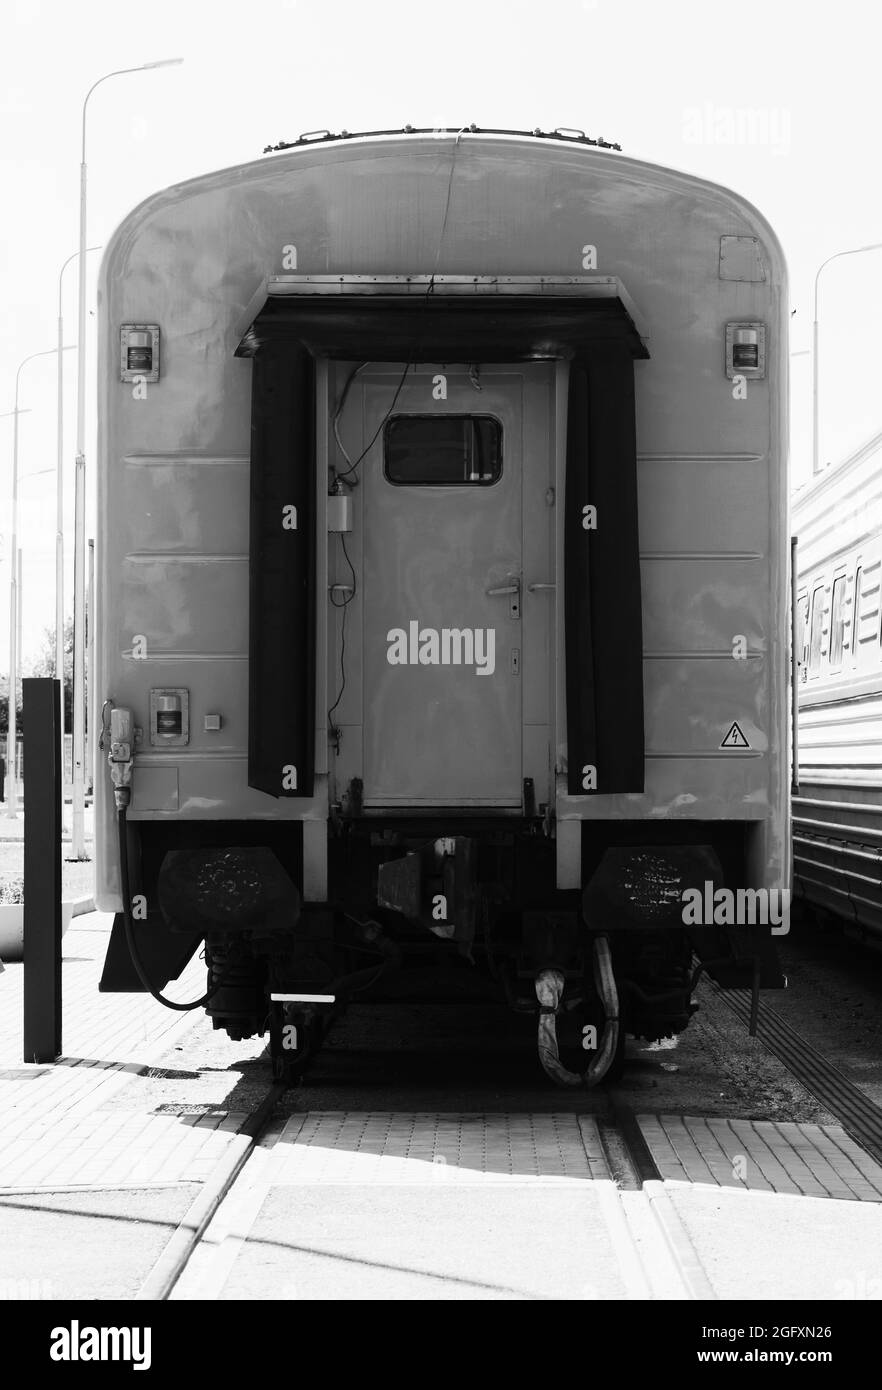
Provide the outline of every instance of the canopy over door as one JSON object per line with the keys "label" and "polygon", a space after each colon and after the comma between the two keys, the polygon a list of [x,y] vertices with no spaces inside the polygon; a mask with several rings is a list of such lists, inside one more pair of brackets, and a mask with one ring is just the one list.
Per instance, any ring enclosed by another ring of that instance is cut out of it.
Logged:
{"label": "canopy over door", "polygon": [[[255,358],[252,416],[249,784],[273,795],[309,796],[313,788],[315,656],[314,485],[316,472],[311,357],[378,361],[516,361],[564,358],[572,363],[568,418],[565,583],[567,694],[568,792],[642,792],[644,754],[641,613],[634,420],[633,359],[648,357],[645,339],[623,286],[613,277],[306,276],[272,276],[261,288],[245,316],[236,355]],[[296,507],[296,529],[285,528],[286,507]],[[596,508],[596,527],[585,526],[586,507]]]}
{"label": "canopy over door", "polygon": [[270,277],[255,295],[240,324],[239,356],[256,356],[273,343],[301,342],[314,355],[346,360],[393,361],[516,361],[573,357],[587,341],[624,344],[633,358],[649,357],[644,335],[624,287],[615,277],[315,276],[290,274]]}

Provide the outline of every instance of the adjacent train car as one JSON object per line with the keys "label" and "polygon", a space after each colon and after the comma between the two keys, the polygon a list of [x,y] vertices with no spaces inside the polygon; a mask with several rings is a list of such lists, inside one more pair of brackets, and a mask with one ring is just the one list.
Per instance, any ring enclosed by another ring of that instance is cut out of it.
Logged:
{"label": "adjacent train car", "polygon": [[117,914],[101,988],[162,990],[203,942],[209,982],[199,1004],[234,1038],[269,1032],[276,1073],[295,1076],[336,1013],[352,1000],[496,997],[535,1019],[539,1059],[555,1082],[592,1084],[620,1064],[625,1033],[658,1040],[687,1026],[699,959],[723,983],[781,984],[767,927],[751,931],[725,905],[741,889],[753,901],[789,887],[788,752],[787,290],[782,252],[766,221],[738,195],[702,180],[625,157],[576,132],[486,132],[470,129],[306,137],[270,157],[167,189],[136,209],[113,236],[101,268],[98,685],[109,770],[98,781],[99,903]]}
{"label": "adjacent train car", "polygon": [[794,494],[793,523],[798,540],[799,576],[797,595],[800,657],[798,790],[793,802],[795,888],[799,898],[838,917],[850,930],[876,944],[882,943],[882,604],[882,434],[877,434],[839,465],[828,469]]}

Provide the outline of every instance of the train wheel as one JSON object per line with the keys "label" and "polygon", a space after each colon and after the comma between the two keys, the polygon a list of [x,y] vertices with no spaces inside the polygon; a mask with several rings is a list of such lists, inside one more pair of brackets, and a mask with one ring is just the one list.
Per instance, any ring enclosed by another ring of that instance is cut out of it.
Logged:
{"label": "train wheel", "polygon": [[299,1083],[307,1066],[320,1049],[324,1033],[323,1021],[315,1016],[307,1017],[286,1013],[271,1018],[270,1042],[271,1068],[273,1079],[291,1085]]}

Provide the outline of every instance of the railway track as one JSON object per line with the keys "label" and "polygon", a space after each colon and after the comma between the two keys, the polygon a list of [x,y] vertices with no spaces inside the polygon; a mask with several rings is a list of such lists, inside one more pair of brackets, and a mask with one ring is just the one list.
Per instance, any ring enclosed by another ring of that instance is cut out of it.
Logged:
{"label": "railway track", "polygon": [[136,1296],[139,1300],[162,1301],[168,1299],[187,1264],[220,1207],[240,1176],[272,1118],[276,1106],[287,1089],[283,1083],[274,1083],[269,1086],[266,1094],[232,1138],[228,1151],[217,1164],[211,1176],[182,1220]]}
{"label": "railway track", "polygon": [[[385,1165],[374,1187],[410,1189],[425,1183],[440,1132],[458,1120],[463,1131],[484,1129],[483,1149],[500,1155],[500,1137],[525,1127],[544,1136],[538,1146],[561,1137],[569,1158],[552,1182],[569,1194],[577,1210],[591,1210],[594,1243],[586,1248],[586,1283],[576,1298],[606,1298],[609,1292],[591,1282],[592,1259],[599,1246],[626,1299],[712,1300],[718,1296],[664,1183],[625,1092],[614,1086],[595,1093],[592,1111],[559,1114],[557,1129],[548,1130],[549,1115],[408,1114],[406,1095],[388,1116],[357,1108],[313,1112],[286,1107],[284,1122],[272,1123],[286,1086],[275,1082],[249,1116],[153,1268],[138,1295],[140,1300],[219,1299],[241,1255],[247,1249],[266,1198],[277,1185],[298,1188],[287,1221],[278,1231],[278,1244],[301,1249],[294,1213],[302,1195],[308,1203],[314,1177],[280,1176],[291,1155],[328,1152],[335,1161],[361,1160],[364,1152],[350,1137],[333,1138],[334,1125],[387,1122],[398,1130],[412,1123],[411,1139],[381,1153],[383,1165],[390,1156],[418,1161],[405,1171]],[[848,1134],[876,1160],[882,1162],[882,1111],[765,1002],[759,1008],[757,1034],[769,1051],[836,1117]],[[531,1171],[511,1155],[480,1170],[481,1142],[467,1154],[458,1151],[451,1176],[464,1191],[490,1180],[497,1193],[531,1184]],[[713,990],[742,1023],[748,1026],[752,1007],[748,990]],[[369,1206],[372,1194],[350,1175],[340,1179]],[[540,1166],[536,1202],[547,1200],[549,1168]],[[524,1297],[523,1292],[500,1284],[498,1297]],[[320,1127],[314,1149],[308,1150],[310,1125]],[[466,1246],[472,1238],[468,1221],[461,1235]],[[480,1209],[482,1196],[463,1197]],[[402,1272],[427,1277],[425,1269],[406,1270]],[[378,1219],[377,1241],[387,1235]],[[337,1183],[334,1173],[320,1181]]]}
{"label": "railway track", "polygon": [[632,1110],[621,1102],[614,1087],[610,1092],[610,1113],[597,1124],[612,1179],[611,1184],[601,1186],[600,1199],[621,1267],[629,1270],[635,1298],[716,1300],[716,1292],[666,1189]]}
{"label": "railway track", "polygon": [[[611,1091],[606,1112],[600,1115],[568,1115],[572,1144],[584,1146],[585,1175],[564,1181],[564,1187],[590,1202],[601,1222],[603,1242],[628,1299],[708,1300],[717,1296],[666,1190],[633,1114]],[[139,1300],[218,1299],[241,1251],[247,1243],[259,1211],[272,1186],[273,1149],[281,1136],[282,1126],[272,1127],[273,1112],[284,1088],[275,1083],[235,1137],[235,1148],[221,1161],[168,1244],[138,1294]],[[588,1279],[578,1297],[603,1299],[609,1294]],[[590,1274],[595,1249],[585,1248],[585,1267]],[[430,1116],[414,1116],[416,1120],[432,1121]]]}
{"label": "railway track", "polygon": [[[846,1132],[878,1162],[882,1162],[882,1111],[832,1063],[820,1053],[772,1008],[762,1001],[759,1005],[756,1034],[766,1047],[824,1106],[842,1125]],[[748,990],[723,990],[712,984],[713,993],[745,1024],[749,1024],[751,1011],[751,996]]]}

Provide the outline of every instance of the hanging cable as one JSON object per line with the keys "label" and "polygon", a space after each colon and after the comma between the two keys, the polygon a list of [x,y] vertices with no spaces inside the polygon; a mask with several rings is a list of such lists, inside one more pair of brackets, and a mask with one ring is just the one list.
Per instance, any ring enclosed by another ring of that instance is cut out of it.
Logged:
{"label": "hanging cable", "polygon": [[[339,438],[337,427],[337,420],[335,416],[334,429],[335,438],[349,466],[343,473],[335,473],[335,484],[346,483],[347,486],[353,487],[358,485],[357,476],[351,484],[348,480],[371,450],[393,411],[413,362],[412,356],[405,365],[390,405],[370,440],[356,459],[351,461]],[[351,376],[341,397],[341,405],[349,386],[361,367],[359,367]]]}
{"label": "hanging cable", "polygon": [[[332,420],[332,431],[339,450],[348,465],[347,475],[353,472],[357,464],[352,461],[340,436],[339,429],[339,421],[352,384],[356,377],[369,364],[363,361],[349,373],[338,401]],[[334,474],[334,481],[335,487],[341,480],[336,470],[332,470]],[[358,479],[356,479],[348,486],[353,487],[357,486]]]}
{"label": "hanging cable", "polygon": [[143,988],[164,1006],[174,1011],[187,1012],[203,1006],[221,990],[231,983],[230,979],[220,978],[199,998],[190,1002],[179,1002],[166,997],[149,979],[136,945],[130,893],[127,833],[127,796],[124,800],[119,793],[128,792],[129,788],[116,788],[116,797],[121,888],[125,935],[132,964]]}
{"label": "hanging cable", "polygon": [[[367,362],[360,363],[348,376],[337,404],[332,421],[332,429],[335,440],[348,466],[343,472],[334,472],[334,484],[346,482],[351,487],[359,485],[356,477],[352,483],[347,482],[373,447],[395,407],[409,371],[415,365],[421,336],[423,313],[421,309],[417,319],[414,338],[409,355],[391,402],[372,437],[353,462],[342,442],[339,431],[339,421],[352,384],[361,371],[367,366]],[[456,164],[457,150],[462,136],[469,128],[463,126],[457,133],[454,141],[441,225],[436,248],[434,263],[425,294],[422,308],[424,310],[434,289],[449,217]],[[471,372],[478,371],[476,365]]]}
{"label": "hanging cable", "polygon": [[338,609],[342,609],[341,632],[340,669],[341,680],[339,692],[335,701],[327,713],[328,731],[331,737],[337,738],[340,732],[333,723],[331,718],[342,700],[346,685],[345,657],[346,637],[346,610],[354,598],[357,590],[357,580],[355,568],[350,557],[346,546],[345,533],[339,533],[344,555],[349,566],[352,579],[352,585],[349,593],[339,602],[334,596],[334,586],[330,592],[330,599],[332,606]]}
{"label": "hanging cable", "polygon": [[[341,472],[333,469],[333,491],[338,490],[342,484],[351,489],[358,486],[357,469],[374,446],[395,408],[409,372],[416,364],[425,311],[433,292],[448,222],[456,164],[457,151],[462,135],[470,128],[462,127],[457,133],[454,141],[444,207],[433,267],[422,304],[418,312],[411,349],[390,403],[369,441],[353,461],[341,439],[339,425],[343,410],[354,380],[369,363],[363,362],[351,370],[345,382],[332,417],[332,434],[348,467]],[[332,723],[332,716],[339,706],[346,688],[345,652],[346,642],[346,610],[355,597],[357,590],[356,572],[346,547],[345,532],[340,532],[341,545],[352,577],[351,589],[339,602],[334,596],[335,585],[330,590],[331,603],[335,608],[342,609],[340,667],[340,688],[334,703],[327,712],[328,732],[339,743],[339,729]],[[477,365],[471,370],[477,373]]]}

